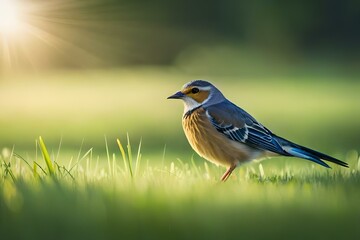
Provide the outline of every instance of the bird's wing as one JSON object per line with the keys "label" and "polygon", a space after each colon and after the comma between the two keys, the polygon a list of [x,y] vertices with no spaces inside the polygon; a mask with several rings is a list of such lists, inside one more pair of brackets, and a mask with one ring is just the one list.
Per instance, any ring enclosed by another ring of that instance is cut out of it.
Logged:
{"label": "bird's wing", "polygon": [[249,114],[247,112],[228,101],[223,102],[209,106],[205,108],[207,117],[215,128],[218,131],[223,134],[230,139],[234,141],[240,142],[255,148],[263,150],[267,150],[273,152],[284,155],[288,155],[283,149],[277,140],[274,138],[272,133],[266,128],[259,123]]}

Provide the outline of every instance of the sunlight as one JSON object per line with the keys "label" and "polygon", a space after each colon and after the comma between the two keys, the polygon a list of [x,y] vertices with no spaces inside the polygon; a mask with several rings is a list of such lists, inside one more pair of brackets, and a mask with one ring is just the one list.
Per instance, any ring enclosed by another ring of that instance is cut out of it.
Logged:
{"label": "sunlight", "polygon": [[20,27],[19,15],[18,14],[18,9],[16,5],[14,0],[0,0],[0,34],[7,35],[18,31]]}
{"label": "sunlight", "polygon": [[[84,21],[81,16],[82,10],[92,6],[90,1],[80,2],[75,0],[33,1],[7,0],[0,0],[0,74],[5,73],[15,73],[19,70],[36,69],[50,66],[53,62],[63,65],[77,65],[97,63],[102,60],[88,48],[85,48],[83,43],[88,41],[89,37],[83,33],[88,34],[87,28],[93,28],[97,29],[99,23],[92,21]],[[98,36],[95,32],[90,39],[96,39]],[[68,57],[70,52],[74,57]]]}

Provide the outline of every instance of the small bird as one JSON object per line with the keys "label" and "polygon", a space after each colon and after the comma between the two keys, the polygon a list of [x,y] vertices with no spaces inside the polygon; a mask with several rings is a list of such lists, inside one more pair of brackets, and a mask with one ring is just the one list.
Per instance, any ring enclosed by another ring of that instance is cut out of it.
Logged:
{"label": "small bird", "polygon": [[338,164],[344,167],[348,167],[348,164],[333,157],[297,144],[276,135],[260,123],[248,113],[225,98],[223,94],[212,84],[203,80],[194,80],[184,85],[182,90],[168,97],[168,99],[181,99],[184,103],[184,112],[182,121],[182,125],[186,136],[191,146],[200,156],[217,165],[225,166],[227,170],[222,176],[221,181],[226,181],[237,166],[255,159],[280,155],[291,157],[296,157],[312,161],[325,167],[330,168],[323,160]]}

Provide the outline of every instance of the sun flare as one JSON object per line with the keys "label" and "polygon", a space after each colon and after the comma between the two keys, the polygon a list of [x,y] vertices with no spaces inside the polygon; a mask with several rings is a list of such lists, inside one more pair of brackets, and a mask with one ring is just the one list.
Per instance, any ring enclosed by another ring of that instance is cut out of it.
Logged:
{"label": "sun flare", "polygon": [[[97,10],[100,0],[79,1],[75,0],[54,0],[48,1],[26,0],[0,0],[0,76],[3,73],[17,73],[23,70],[28,70],[44,68],[49,68],[54,65],[65,66],[82,66],[102,64],[108,62],[106,53],[114,51],[110,46],[103,52],[104,45],[99,43],[105,41],[118,44],[118,41],[112,36],[113,29],[119,30],[121,22],[115,21],[105,21],[101,18],[93,18],[92,12]],[[111,34],[104,34],[104,27],[111,30]],[[108,10],[113,14],[115,10]],[[99,47],[94,49],[94,44]]]}
{"label": "sun flare", "polygon": [[19,12],[14,0],[0,0],[0,34],[7,35],[18,31],[20,27]]}
{"label": "sun flare", "polygon": [[[4,71],[8,72],[15,71],[21,66],[36,66],[37,63],[42,61],[46,49],[49,50],[46,46],[57,47],[58,38],[47,31],[53,27],[53,25],[47,23],[50,18],[43,17],[48,7],[53,5],[45,2],[35,1],[3,0],[0,0],[0,72]],[[35,56],[34,52],[38,53]]]}

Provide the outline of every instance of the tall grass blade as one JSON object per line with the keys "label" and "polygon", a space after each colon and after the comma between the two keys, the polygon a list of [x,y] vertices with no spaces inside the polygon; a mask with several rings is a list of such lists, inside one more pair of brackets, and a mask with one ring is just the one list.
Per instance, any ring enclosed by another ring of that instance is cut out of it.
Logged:
{"label": "tall grass blade", "polygon": [[68,169],[71,169],[72,162],[73,160],[73,156],[71,156],[71,157],[68,164]]}
{"label": "tall grass blade", "polygon": [[109,175],[112,175],[111,164],[111,162],[109,152],[107,140],[106,136],[104,136],[105,140],[105,144],[106,152],[107,156],[108,168]]}
{"label": "tall grass blade", "polygon": [[55,162],[57,162],[59,157],[62,144],[62,141],[63,139],[61,135],[60,142],[58,148],[57,154],[55,160]]}
{"label": "tall grass blade", "polygon": [[79,161],[81,154],[84,142],[84,139],[82,139],[82,140],[78,154],[77,159],[77,163]]}
{"label": "tall grass blade", "polygon": [[138,176],[140,168],[141,160],[141,153],[142,139],[140,139],[139,146],[138,145],[138,150],[136,159],[135,170],[135,176]]}
{"label": "tall grass blade", "polygon": [[260,163],[258,167],[259,167],[260,179],[261,181],[265,179],[265,174],[262,164]]}
{"label": "tall grass blade", "polygon": [[19,159],[26,163],[27,166],[32,170],[33,170],[32,166],[20,155],[16,153],[13,153],[13,155],[14,157]]}
{"label": "tall grass blade", "polygon": [[32,168],[33,172],[33,175],[35,179],[39,179],[40,176],[39,175],[37,171],[37,165],[34,161],[33,163],[33,170]]}
{"label": "tall grass blade", "polygon": [[112,158],[112,174],[114,178],[116,175],[117,164],[116,163],[116,158],[115,153],[113,153]]}
{"label": "tall grass blade", "polygon": [[10,161],[8,164],[4,161],[6,160],[3,160],[5,168],[5,176],[8,175],[10,176],[14,183],[15,181],[16,183],[16,179],[11,169],[11,165]]}
{"label": "tall grass blade", "polygon": [[35,143],[35,162],[39,161],[38,160],[38,142],[36,138]]}
{"label": "tall grass blade", "polygon": [[130,173],[132,178],[134,177],[133,173],[132,160],[133,160],[132,157],[132,152],[130,140],[128,132],[127,134],[127,150],[128,158],[128,162]]}
{"label": "tall grass blade", "polygon": [[73,181],[75,181],[75,177],[70,173],[71,172],[64,167],[66,166],[59,166],[58,164],[58,168],[64,171],[66,173],[62,175],[64,176],[62,177],[66,176],[66,174],[70,176],[71,177]]}
{"label": "tall grass blade", "polygon": [[120,150],[123,161],[125,172],[126,172],[130,171],[130,173],[132,172],[129,169],[128,167],[126,154],[122,144],[121,143],[119,139],[117,139],[117,142],[119,149]]}
{"label": "tall grass blade", "polygon": [[48,175],[44,168],[41,167],[39,163],[38,165],[38,163],[34,161],[33,163],[35,163],[33,164],[40,168],[45,175]]}
{"label": "tall grass blade", "polygon": [[[78,166],[81,161],[86,158],[89,154],[92,155],[92,152],[93,148],[91,148],[80,158],[79,156],[77,161],[70,169],[70,164],[69,164],[69,173],[70,172],[77,166]],[[73,158],[74,157],[71,157],[70,162],[71,163]]]}
{"label": "tall grass blade", "polygon": [[44,142],[41,136],[40,135],[39,140],[40,148],[43,155],[43,157],[46,163],[50,176],[53,176],[55,173],[55,169],[49,155],[48,151]]}
{"label": "tall grass blade", "polygon": [[[164,146],[162,157],[161,165],[161,169],[164,169],[164,165],[166,153],[166,143]],[[163,171],[161,171],[161,178],[163,175]]]}

